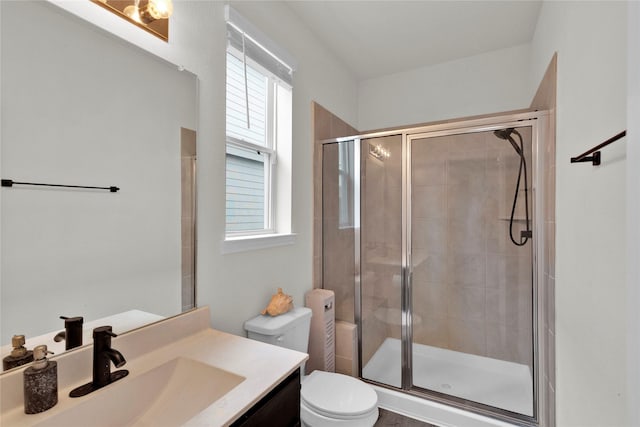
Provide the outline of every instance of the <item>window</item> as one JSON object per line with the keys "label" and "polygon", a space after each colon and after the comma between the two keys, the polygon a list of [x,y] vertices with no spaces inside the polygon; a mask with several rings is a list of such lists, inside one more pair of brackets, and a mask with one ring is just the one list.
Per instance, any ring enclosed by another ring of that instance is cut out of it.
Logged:
{"label": "window", "polygon": [[272,128],[273,120],[269,110],[275,110],[273,103],[273,85],[277,84],[269,73],[256,66],[247,65],[246,88],[245,84],[243,60],[238,58],[233,52],[227,52],[226,125],[227,131],[226,164],[226,233],[273,232],[272,222],[271,201],[273,190],[271,177],[276,167],[275,147]]}
{"label": "window", "polygon": [[354,179],[353,175],[354,149],[354,141],[342,142],[338,144],[338,167],[339,223],[339,228],[350,228],[354,226],[353,219],[353,213]]}
{"label": "window", "polygon": [[234,11],[227,7],[227,27],[228,39],[226,77],[226,238],[290,232],[290,199],[291,176],[290,169],[291,157],[292,67],[264,45],[274,45]]}

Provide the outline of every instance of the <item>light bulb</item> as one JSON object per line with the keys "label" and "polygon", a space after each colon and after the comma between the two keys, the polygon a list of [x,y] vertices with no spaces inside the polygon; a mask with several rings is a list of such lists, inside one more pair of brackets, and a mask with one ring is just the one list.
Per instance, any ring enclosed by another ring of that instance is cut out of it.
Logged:
{"label": "light bulb", "polygon": [[171,0],[149,0],[147,8],[148,13],[155,19],[166,19],[170,17],[173,11],[173,5]]}
{"label": "light bulb", "polygon": [[123,13],[131,19],[139,23],[142,23],[142,19],[140,14],[139,5],[139,0],[135,0],[133,5],[130,5],[126,7],[123,11]]}
{"label": "light bulb", "polygon": [[139,11],[138,7],[137,7],[133,5],[128,5],[123,11],[124,14],[131,19],[139,23],[142,23],[142,20]]}

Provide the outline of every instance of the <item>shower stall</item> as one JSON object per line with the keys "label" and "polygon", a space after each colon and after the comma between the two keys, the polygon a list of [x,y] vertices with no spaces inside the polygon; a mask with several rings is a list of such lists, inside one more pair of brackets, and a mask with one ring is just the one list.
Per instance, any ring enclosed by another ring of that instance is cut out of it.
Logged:
{"label": "shower stall", "polygon": [[537,425],[539,376],[538,344],[538,261],[543,235],[537,222],[540,217],[541,157],[538,153],[545,115],[535,111],[380,132],[322,141],[322,285],[336,293],[336,319],[357,324],[359,375],[373,384],[484,415],[525,425]]}

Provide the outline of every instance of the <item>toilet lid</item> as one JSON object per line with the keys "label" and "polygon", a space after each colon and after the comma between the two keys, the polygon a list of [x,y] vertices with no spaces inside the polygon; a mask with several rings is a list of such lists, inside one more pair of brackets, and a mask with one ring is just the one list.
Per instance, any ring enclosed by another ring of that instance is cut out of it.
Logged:
{"label": "toilet lid", "polygon": [[301,399],[308,407],[325,416],[336,418],[348,418],[367,414],[377,407],[377,395],[373,388],[358,379],[345,375],[315,370],[303,380],[301,391]]}

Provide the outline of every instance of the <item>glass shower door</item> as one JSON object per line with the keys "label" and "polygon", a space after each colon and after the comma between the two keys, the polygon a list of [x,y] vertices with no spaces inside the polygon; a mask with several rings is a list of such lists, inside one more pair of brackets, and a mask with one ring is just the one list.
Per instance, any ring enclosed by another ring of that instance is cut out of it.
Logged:
{"label": "glass shower door", "polygon": [[362,378],[401,388],[402,366],[402,239],[402,135],[394,135],[383,137],[362,139],[360,148],[361,158],[361,192],[360,275],[362,355]]}
{"label": "glass shower door", "polygon": [[500,133],[491,131],[432,136],[428,134],[409,136],[409,208],[412,333],[411,369],[413,386],[522,415],[533,416],[533,316],[532,239],[529,232],[532,222],[531,191],[531,127],[522,127],[513,131]]}

